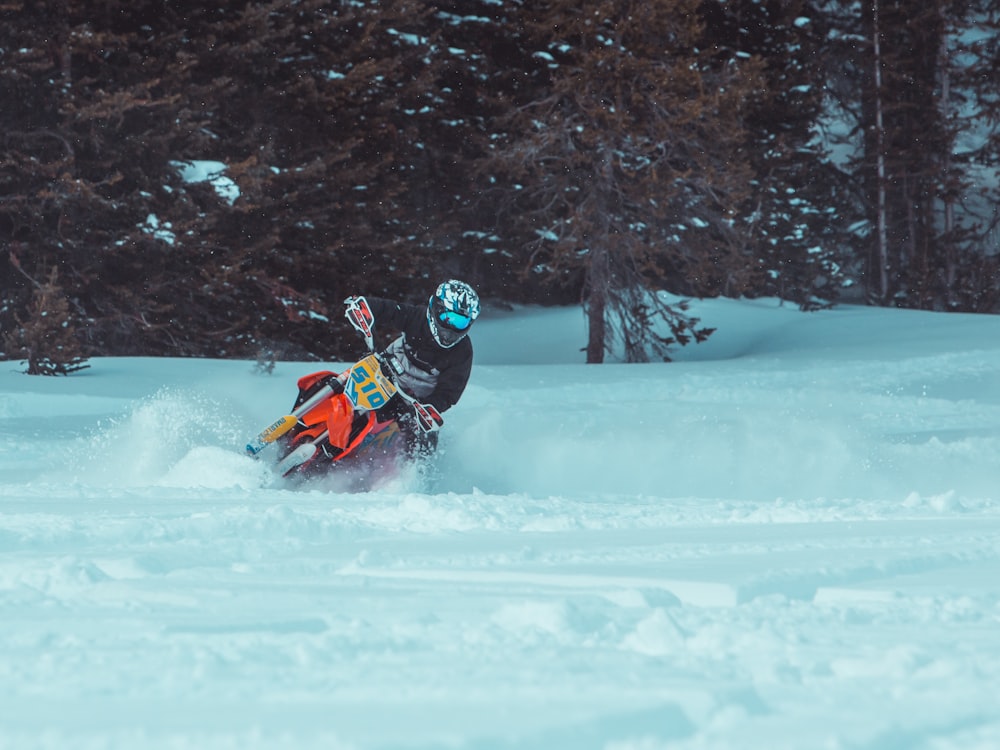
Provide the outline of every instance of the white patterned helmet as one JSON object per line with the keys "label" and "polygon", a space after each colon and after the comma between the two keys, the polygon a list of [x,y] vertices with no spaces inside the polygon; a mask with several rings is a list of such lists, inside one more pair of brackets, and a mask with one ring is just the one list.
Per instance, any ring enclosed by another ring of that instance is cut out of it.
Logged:
{"label": "white patterned helmet", "polygon": [[439,285],[429,301],[427,314],[429,327],[436,342],[444,348],[452,347],[468,334],[470,327],[480,314],[480,303],[478,295],[472,287],[463,281],[449,280]]}

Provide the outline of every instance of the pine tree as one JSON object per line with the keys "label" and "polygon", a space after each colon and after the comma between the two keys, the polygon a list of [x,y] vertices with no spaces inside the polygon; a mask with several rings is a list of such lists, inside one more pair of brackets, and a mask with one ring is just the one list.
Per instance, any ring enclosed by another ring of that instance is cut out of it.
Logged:
{"label": "pine tree", "polygon": [[[750,193],[750,172],[743,125],[746,105],[757,80],[756,63],[737,58],[717,59],[701,50],[702,28],[696,1],[662,0],[651,2],[548,2],[524,10],[524,25],[537,53],[550,61],[550,82],[503,120],[505,136],[485,168],[496,182],[501,224],[530,249],[529,266],[553,278],[580,279],[589,326],[587,362],[602,362],[605,352],[620,344],[627,360],[642,360],[652,355],[666,357],[669,346],[703,338],[709,333],[658,290],[698,294],[740,290],[760,271],[752,261],[742,211]],[[657,332],[656,320],[666,321],[669,330]]]}
{"label": "pine tree", "polygon": [[928,306],[974,312],[1000,312],[1000,258],[996,251],[1000,241],[1000,187],[995,177],[1000,161],[1000,83],[994,72],[1000,62],[1000,7],[990,0],[957,0],[942,6],[944,29],[938,64],[938,108],[942,115],[949,146],[939,162],[938,202],[933,206],[940,250],[930,271]]}
{"label": "pine tree", "polygon": [[829,17],[839,25],[840,55],[846,74],[842,80],[846,113],[856,113],[858,155],[850,167],[858,185],[857,197],[868,219],[856,248],[862,279],[871,303],[935,309],[988,311],[996,309],[999,262],[990,248],[990,230],[997,225],[995,177],[997,145],[996,115],[997,81],[992,72],[997,60],[998,12],[995,3],[960,0],[915,3],[904,0],[876,0],[870,4],[832,3]]}
{"label": "pine tree", "polygon": [[822,52],[829,29],[825,17],[808,0],[774,3],[743,0],[702,5],[706,16],[705,39],[710,40],[713,53],[723,59],[750,55],[762,61],[762,86],[750,104],[745,122],[749,141],[747,150],[753,175],[754,194],[745,209],[748,215],[747,233],[754,258],[764,272],[750,286],[737,290],[740,294],[773,296],[797,302],[805,309],[836,300],[844,283],[845,249],[849,242],[846,228],[855,223],[854,208],[848,200],[850,181],[832,162],[827,145],[817,135],[825,113],[828,70]]}
{"label": "pine tree", "polygon": [[16,326],[4,335],[4,344],[7,358],[26,360],[26,373],[32,375],[66,375],[88,367],[84,353],[75,334],[68,300],[58,282],[58,268],[53,266],[46,281],[40,282],[32,281],[35,287],[27,317],[15,316]]}
{"label": "pine tree", "polygon": [[[87,337],[98,350],[123,354],[242,356],[269,345],[300,356],[330,356],[349,333],[338,312],[346,294],[426,295],[458,234],[453,216],[469,174],[454,156],[464,139],[461,127],[441,127],[454,120],[439,93],[453,70],[453,48],[439,43],[439,32],[451,26],[414,1],[332,5],[316,0],[281,0],[212,6],[192,2],[110,1],[98,5],[49,2],[4,4],[3,49],[18,50],[13,72],[0,83],[3,158],[0,183],[10,198],[0,202],[0,241],[31,246],[22,259],[32,274],[60,262],[63,282],[88,317]],[[238,195],[222,196],[207,182],[194,184],[183,178],[184,164],[218,160]],[[17,278],[1,285],[6,309],[25,309],[30,292]]]}

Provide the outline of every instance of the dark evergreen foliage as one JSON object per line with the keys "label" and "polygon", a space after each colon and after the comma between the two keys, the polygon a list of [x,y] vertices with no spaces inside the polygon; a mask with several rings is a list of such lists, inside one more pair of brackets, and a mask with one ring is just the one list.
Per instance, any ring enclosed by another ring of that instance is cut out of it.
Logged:
{"label": "dark evergreen foliage", "polygon": [[[844,285],[859,279],[876,302],[955,310],[997,311],[998,303],[998,43],[998,10],[988,0],[879,1],[884,81],[875,87],[871,8],[842,0],[609,2],[445,0],[433,5],[415,0],[248,0],[219,4],[155,0],[0,0],[0,319],[7,358],[19,358],[40,317],[39,287],[53,284],[49,300],[64,300],[59,343],[50,335],[32,339],[53,362],[103,354],[281,358],[338,357],[357,344],[341,314],[341,300],[351,292],[423,300],[442,277],[464,276],[496,303],[585,299],[591,316],[591,358],[617,340],[632,359],[699,336],[697,324],[663,295],[779,295],[805,306],[833,302]],[[217,180],[191,181],[189,170],[210,161],[225,165]],[[859,126],[837,143],[825,128],[833,119],[852,119]],[[859,157],[833,159],[824,143]],[[874,129],[876,100],[882,108],[882,130]],[[878,179],[877,154],[888,171]]]}
{"label": "dark evergreen foliage", "polygon": [[877,0],[858,9],[853,3],[831,3],[839,33],[831,49],[844,62],[847,111],[857,125],[855,141],[862,145],[850,166],[866,221],[854,254],[870,302],[939,310],[996,311],[1000,267],[995,238],[998,199],[995,158],[998,135],[995,104],[1000,94],[1000,82],[992,73],[1000,31],[1000,11],[995,4],[976,0],[935,0],[921,4],[899,0]]}
{"label": "dark evergreen foliage", "polygon": [[762,87],[753,99],[745,120],[754,191],[744,210],[748,217],[747,238],[758,271],[743,288],[724,290],[754,296],[778,296],[809,308],[835,301],[848,278],[844,275],[848,228],[859,218],[850,201],[849,178],[831,164],[827,145],[817,135],[817,127],[827,105],[823,49],[830,30],[822,14],[807,0],[763,3],[751,0],[724,3],[705,3],[706,35],[714,54],[725,60],[737,56],[752,56],[762,62]]}

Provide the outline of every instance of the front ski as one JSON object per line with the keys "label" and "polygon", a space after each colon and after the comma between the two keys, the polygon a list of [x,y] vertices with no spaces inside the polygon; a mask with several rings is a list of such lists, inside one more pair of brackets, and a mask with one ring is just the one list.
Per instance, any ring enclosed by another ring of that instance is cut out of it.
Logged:
{"label": "front ski", "polygon": [[[256,457],[266,446],[274,442],[298,424],[298,418],[307,413],[321,402],[336,392],[332,385],[327,383],[307,400],[292,411],[292,413],[281,417],[262,431],[252,440],[247,444],[245,449],[247,454],[252,457]],[[337,383],[338,389],[341,384]]]}
{"label": "front ski", "polygon": [[316,454],[318,447],[312,443],[307,443],[299,446],[278,463],[276,470],[279,475],[284,476],[300,466],[311,460]]}
{"label": "front ski", "polygon": [[298,420],[296,416],[292,415],[286,415],[281,417],[262,431],[250,442],[246,446],[246,453],[251,456],[256,456],[268,445],[272,443],[290,430],[297,424]]}

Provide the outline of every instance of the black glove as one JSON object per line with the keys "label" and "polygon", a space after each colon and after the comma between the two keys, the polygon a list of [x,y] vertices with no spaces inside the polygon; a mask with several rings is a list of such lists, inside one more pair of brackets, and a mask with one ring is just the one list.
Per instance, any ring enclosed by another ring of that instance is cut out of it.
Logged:
{"label": "black glove", "polygon": [[379,421],[404,421],[415,418],[414,412],[407,401],[402,397],[397,395],[389,400],[385,405],[379,408],[376,412]]}

